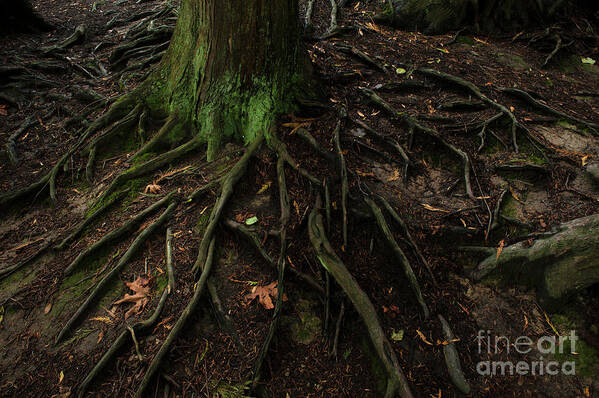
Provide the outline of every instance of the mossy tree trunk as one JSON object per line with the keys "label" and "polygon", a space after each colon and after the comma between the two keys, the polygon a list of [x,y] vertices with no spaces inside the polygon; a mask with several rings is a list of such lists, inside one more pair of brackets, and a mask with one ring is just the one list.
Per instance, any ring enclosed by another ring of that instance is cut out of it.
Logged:
{"label": "mossy tree trunk", "polygon": [[175,137],[189,132],[200,141],[207,142],[208,159],[212,159],[223,142],[233,140],[249,143],[262,131],[266,131],[276,115],[290,110],[294,101],[296,88],[304,78],[304,66],[299,48],[299,32],[297,0],[270,1],[266,0],[182,0],[177,24],[170,46],[157,69],[140,88],[133,94],[133,98],[142,99],[153,115],[168,116],[171,120],[170,136]]}

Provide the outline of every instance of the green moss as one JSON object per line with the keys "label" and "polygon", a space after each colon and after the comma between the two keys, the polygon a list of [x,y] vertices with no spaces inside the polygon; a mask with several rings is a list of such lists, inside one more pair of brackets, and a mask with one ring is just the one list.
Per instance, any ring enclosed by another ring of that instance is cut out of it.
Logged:
{"label": "green moss", "polygon": [[210,381],[210,390],[213,391],[211,396],[214,398],[250,398],[249,394],[250,390],[251,381],[248,381],[242,384],[230,384],[223,381]]}
{"label": "green moss", "polygon": [[477,44],[474,40],[474,39],[468,36],[464,36],[460,35],[456,40],[457,43],[465,44],[468,45],[473,46]]}
{"label": "green moss", "polygon": [[150,181],[150,177],[141,177],[128,180],[120,187],[114,190],[111,194],[99,201],[89,208],[86,214],[86,218],[90,216],[105,204],[113,200],[124,190],[128,189],[126,196],[121,201],[120,209],[125,209],[134,200]]}
{"label": "green moss", "polygon": [[295,308],[297,312],[297,317],[294,317],[294,321],[289,325],[292,339],[296,342],[302,344],[310,344],[319,336],[322,328],[322,323],[320,318],[314,314],[316,303],[312,301],[304,299],[300,299],[296,305]]}
{"label": "green moss", "polygon": [[136,165],[144,163],[149,160],[157,156],[157,154],[153,152],[147,152],[138,157],[134,159],[133,164],[134,165]]}
{"label": "green moss", "polygon": [[501,214],[502,214],[507,217],[514,218],[516,218],[517,214],[517,203],[515,199],[510,195],[506,195],[502,203]]}
{"label": "green moss", "polygon": [[[555,353],[556,360],[560,362],[570,361],[574,361],[577,375],[585,377],[591,377],[596,375],[599,371],[599,352],[582,339],[578,339],[573,350],[569,339],[564,341],[563,353]],[[569,308],[560,313],[552,314],[550,318],[560,335],[569,335],[571,330],[580,330],[584,325],[583,316],[573,308]]]}
{"label": "green moss", "polygon": [[208,223],[210,217],[211,209],[209,209],[211,208],[207,209],[199,216],[195,226],[194,227],[194,232],[198,235],[202,235]]}

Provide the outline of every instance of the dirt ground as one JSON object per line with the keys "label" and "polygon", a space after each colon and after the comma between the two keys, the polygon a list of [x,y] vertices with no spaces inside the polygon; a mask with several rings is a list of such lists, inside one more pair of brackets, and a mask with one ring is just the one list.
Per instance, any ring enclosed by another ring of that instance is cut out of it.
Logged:
{"label": "dirt ground", "polygon": [[[454,386],[445,364],[444,347],[448,344],[436,315],[441,314],[452,327],[463,372],[472,389],[468,397],[599,397],[599,289],[595,286],[557,309],[543,309],[533,291],[492,279],[475,285],[465,275],[481,258],[457,249],[461,246],[502,247],[532,233],[549,231],[562,222],[599,212],[599,184],[590,167],[599,159],[599,140],[585,126],[539,111],[498,89],[513,86],[531,92],[543,103],[579,119],[599,123],[599,64],[583,63],[582,59],[599,60],[599,40],[580,39],[543,67],[551,48],[537,46],[543,29],[498,38],[466,33],[431,36],[397,30],[372,22],[380,2],[353,1],[339,11],[338,25],[349,29],[327,38],[331,3],[316,0],[305,45],[328,100],[325,108],[311,108],[281,117],[278,133],[300,165],[321,181],[327,177],[328,163],[299,137],[298,128],[307,129],[322,147],[335,153],[333,135],[342,106],[348,114],[341,124],[341,146],[350,175],[350,194],[367,188],[384,197],[404,220],[431,269],[435,283],[401,231],[394,233],[413,266],[432,316],[425,320],[401,270],[374,222],[357,206],[350,209],[347,246],[342,244],[339,181],[333,181],[331,244],[376,307],[376,311],[416,397],[464,397]],[[93,182],[85,180],[87,154],[75,151],[57,177],[55,204],[43,192],[3,211],[0,220],[0,270],[40,253],[39,258],[0,281],[0,396],[75,397],[78,386],[124,330],[153,313],[167,284],[164,226],[151,236],[58,345],[55,337],[102,278],[115,266],[139,233],[158,217],[160,210],[119,239],[98,250],[68,276],[64,271],[82,251],[174,189],[185,196],[230,168],[239,159],[243,148],[229,143],[215,162],[207,164],[204,153],[193,153],[152,174],[133,180],[118,202],[61,250],[49,250],[95,210],[91,206],[118,173],[127,168],[143,137],[130,133],[108,144],[96,158]],[[110,103],[142,81],[168,42],[168,33],[157,43],[122,49],[142,22],[172,28],[177,14],[162,1],[35,1],[36,11],[57,28],[47,33],[11,34],[0,38],[0,146],[4,149],[21,126],[14,147],[19,160],[13,165],[4,150],[0,158],[0,192],[8,192],[30,185],[50,170],[90,123],[108,109]],[[363,397],[383,395],[385,379],[358,314],[319,263],[307,238],[307,218],[316,200],[317,190],[298,173],[289,169],[287,176],[291,214],[288,232],[288,268],[280,324],[265,361],[256,394],[275,397]],[[170,351],[147,396],[177,396],[241,397],[250,394],[248,381],[274,315],[267,296],[258,301],[250,296],[277,281],[277,270],[240,236],[221,226],[215,232],[218,243],[211,283],[217,288],[222,310],[214,309],[212,300],[203,300]],[[191,268],[217,192],[214,188],[197,199],[178,207],[166,225],[172,230],[175,285],[155,326],[135,343],[126,345],[89,387],[88,396],[133,396],[151,361],[193,295],[195,281]],[[575,330],[581,340],[576,353],[553,359],[576,362],[576,375],[485,376],[476,371],[480,361],[538,361],[542,354],[537,349],[523,356],[503,345],[496,353],[478,345],[477,334],[488,330],[494,336],[527,336],[534,340]],[[265,148],[254,158],[223,217],[251,225],[266,250],[275,259],[279,243],[272,233],[279,219],[276,157]],[[511,110],[523,127],[518,129],[516,154],[507,124],[491,124],[482,146],[477,125],[496,115],[496,110],[482,105],[469,93],[418,73],[411,65],[439,70],[472,81],[490,98]],[[419,116],[418,121],[435,127],[445,141],[465,152],[471,160],[473,200],[465,190],[461,161],[447,147],[425,135],[411,136],[403,124],[366,98],[362,89],[369,88],[399,111]],[[132,304],[114,304],[130,292],[126,284],[147,278],[146,304],[125,318]],[[367,132],[363,124],[400,143],[411,160],[405,177],[403,161],[390,145]],[[80,24],[87,28],[84,39],[61,51],[49,48],[66,40]],[[598,20],[580,18],[563,22],[564,29],[588,25],[587,31],[599,28]],[[490,215],[502,196],[500,226],[489,233]],[[161,120],[147,121],[147,131],[159,129]],[[296,274],[308,274],[319,286],[313,287]],[[130,59],[117,59],[129,50]]]}

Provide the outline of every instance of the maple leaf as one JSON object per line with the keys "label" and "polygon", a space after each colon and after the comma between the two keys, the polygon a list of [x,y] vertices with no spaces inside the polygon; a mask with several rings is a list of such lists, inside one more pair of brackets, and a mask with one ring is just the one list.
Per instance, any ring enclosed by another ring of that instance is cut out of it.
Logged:
{"label": "maple leaf", "polygon": [[126,303],[134,303],[135,305],[128,310],[125,314],[125,319],[126,319],[133,314],[137,314],[141,312],[149,300],[148,294],[150,290],[149,283],[149,279],[140,276],[132,282],[125,282],[127,287],[135,293],[133,294],[125,294],[124,298],[115,302],[114,305],[118,305]]}
{"label": "maple leaf", "polygon": [[153,184],[148,184],[145,188],[144,194],[145,193],[156,194],[160,192],[161,188],[161,186],[157,184],[155,184],[151,183]]}
{"label": "maple leaf", "polygon": [[[273,309],[274,305],[272,299],[277,297],[278,293],[277,286],[279,282],[275,281],[265,286],[254,286],[251,292],[245,296],[245,303],[248,304],[256,298],[258,298],[259,303],[266,309]],[[286,296],[284,293],[283,297],[283,301],[288,301]]]}

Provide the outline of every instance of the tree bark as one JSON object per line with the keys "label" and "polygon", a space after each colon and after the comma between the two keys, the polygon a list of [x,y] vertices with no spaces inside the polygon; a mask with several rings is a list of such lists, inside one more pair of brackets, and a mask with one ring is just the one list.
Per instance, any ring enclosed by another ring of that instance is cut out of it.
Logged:
{"label": "tree bark", "polygon": [[599,214],[581,218],[561,224],[556,231],[534,241],[532,245],[527,241],[517,243],[504,248],[498,257],[494,249],[492,254],[480,263],[472,273],[473,279],[480,280],[487,277],[498,276],[513,283],[530,286],[536,288],[539,298],[545,306],[556,307],[563,303],[574,295],[599,282]]}
{"label": "tree bark", "polygon": [[249,144],[261,131],[267,131],[277,114],[290,111],[297,86],[304,80],[305,73],[302,55],[299,50],[299,28],[297,0],[270,1],[266,0],[183,0],[181,6],[177,23],[169,48],[156,71],[151,74],[141,90],[143,99],[153,114],[175,117],[178,124],[190,126],[193,134],[202,136],[208,144],[208,158],[212,159],[224,141],[239,140]]}

